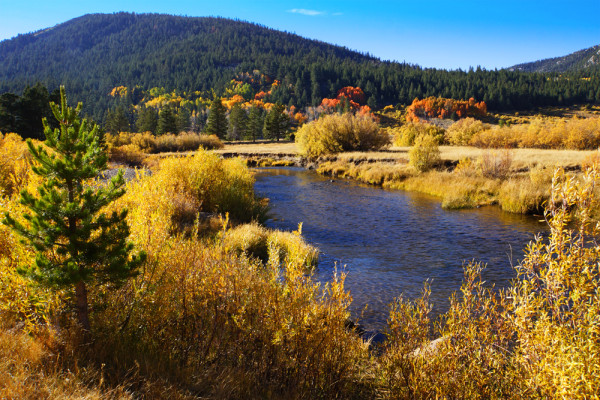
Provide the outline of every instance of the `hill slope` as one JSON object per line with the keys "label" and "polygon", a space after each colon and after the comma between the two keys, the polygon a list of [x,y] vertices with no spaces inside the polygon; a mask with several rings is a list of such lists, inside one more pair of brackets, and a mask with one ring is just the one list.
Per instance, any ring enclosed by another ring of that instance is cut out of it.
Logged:
{"label": "hill slope", "polygon": [[528,72],[556,72],[560,73],[565,72],[581,70],[588,68],[592,68],[600,66],[600,44],[583,50],[578,51],[562,57],[558,57],[520,64],[514,66],[509,69],[514,70]]}
{"label": "hill slope", "polygon": [[[180,17],[167,15],[118,13],[86,15],[53,27],[0,42],[0,92],[21,93],[26,86],[41,82],[51,90],[64,83],[72,102],[84,101],[84,111],[101,121],[108,108],[114,107],[116,101],[108,95],[117,86],[138,87],[137,93],[128,100],[134,105],[146,91],[154,87],[162,87],[167,91],[186,92],[216,90],[220,93],[235,76],[257,73],[272,82],[275,78],[282,83],[270,95],[269,101],[300,106],[319,104],[323,97],[332,97],[344,86],[360,86],[364,91],[369,105],[373,108],[399,103],[408,104],[416,97],[439,96],[461,99],[475,98],[486,102],[490,110],[525,109],[535,106],[558,105],[600,101],[600,73],[570,76],[566,79],[549,79],[545,76],[505,70],[496,71],[472,70],[467,72],[425,69],[409,64],[387,62],[340,47],[245,22],[216,18]],[[265,90],[257,84],[253,91]]]}

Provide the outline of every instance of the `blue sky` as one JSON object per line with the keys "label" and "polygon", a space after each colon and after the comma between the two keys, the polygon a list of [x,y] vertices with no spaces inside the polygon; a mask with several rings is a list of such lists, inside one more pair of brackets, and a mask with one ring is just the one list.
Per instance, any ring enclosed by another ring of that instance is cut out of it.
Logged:
{"label": "blue sky", "polygon": [[192,16],[219,16],[244,20],[369,53],[382,59],[404,61],[422,66],[451,69],[481,66],[488,69],[507,67],[518,63],[559,56],[600,44],[600,0],[546,1],[509,0],[503,1],[468,0],[390,1],[282,1],[266,0],[226,1],[150,0],[138,1],[114,0],[69,2],[60,0],[30,1],[0,0],[0,40],[52,26],[87,13],[109,13],[121,11],[163,13]]}

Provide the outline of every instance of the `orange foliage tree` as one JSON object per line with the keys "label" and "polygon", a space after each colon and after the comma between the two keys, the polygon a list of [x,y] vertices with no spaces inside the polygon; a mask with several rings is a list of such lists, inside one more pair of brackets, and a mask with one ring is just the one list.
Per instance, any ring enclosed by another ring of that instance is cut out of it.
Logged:
{"label": "orange foliage tree", "polygon": [[321,103],[320,108],[323,113],[331,113],[335,111],[341,111],[347,104],[349,111],[357,113],[361,115],[371,115],[371,108],[364,104],[366,100],[366,97],[362,89],[358,87],[347,86],[339,90],[335,99],[329,98],[324,98]]}
{"label": "orange foliage tree", "polygon": [[438,97],[429,97],[421,100],[415,98],[410,106],[406,108],[407,117],[407,121],[417,122],[422,118],[426,119],[431,118],[450,118],[454,116],[458,118],[475,117],[485,116],[487,113],[487,107],[485,102],[477,102],[473,97],[466,101],[462,100],[457,100]]}

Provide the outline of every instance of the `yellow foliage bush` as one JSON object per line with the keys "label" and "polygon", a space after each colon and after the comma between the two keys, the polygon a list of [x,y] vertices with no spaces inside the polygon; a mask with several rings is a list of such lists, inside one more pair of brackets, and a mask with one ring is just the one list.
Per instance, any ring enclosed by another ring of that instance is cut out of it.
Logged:
{"label": "yellow foliage bush", "polygon": [[142,166],[147,156],[137,145],[131,144],[123,145],[110,148],[109,157],[110,161],[119,164],[130,165],[128,166],[138,167]]}
{"label": "yellow foliage bush", "polygon": [[452,145],[468,145],[472,137],[476,134],[484,130],[485,126],[482,122],[471,117],[466,117],[468,118],[461,119],[450,126],[445,133],[445,141]]}
{"label": "yellow foliage bush", "polygon": [[424,172],[436,166],[441,160],[440,153],[437,140],[432,135],[422,135],[417,137],[413,146],[409,151],[409,164],[415,168],[418,172]]}
{"label": "yellow foliage bush", "polygon": [[[18,268],[31,265],[35,257],[35,250],[21,242],[20,238],[5,225],[0,222],[0,325],[4,324],[9,326],[20,323],[25,331],[29,332],[34,331],[50,321],[61,308],[61,292],[39,287],[18,273]],[[23,223],[25,222],[22,216],[24,208],[18,201],[16,197],[10,198],[0,196],[0,214],[2,218],[7,212],[16,217]]]}
{"label": "yellow foliage bush", "polygon": [[[554,176],[545,217],[551,230],[548,237],[537,236],[528,246],[523,260],[516,267],[518,277],[506,291],[497,291],[492,287],[485,287],[481,275],[483,265],[472,262],[465,267],[465,278],[459,296],[452,296],[449,310],[431,332],[429,292],[427,287],[422,297],[412,302],[399,299],[393,304],[389,319],[388,342],[384,343],[383,352],[376,375],[379,379],[378,392],[382,398],[496,398],[501,399],[546,398],[597,398],[600,382],[600,249],[597,242],[600,225],[592,216],[597,208],[596,186],[600,179],[596,166],[579,178],[566,176],[560,169]],[[531,181],[544,182],[539,175]]]}
{"label": "yellow foliage bush", "polygon": [[356,334],[346,328],[350,298],[343,286],[344,276],[338,276],[323,287],[306,274],[306,259],[290,247],[302,243],[296,239],[271,237],[267,244],[272,255],[285,248],[287,261],[283,262],[271,256],[265,264],[235,249],[241,238],[256,228],[246,226],[224,233],[223,242],[204,242],[193,234],[189,237],[171,236],[161,243],[141,240],[152,245],[143,249],[148,252],[148,263],[137,278],[118,292],[104,291],[96,294],[97,303],[106,305],[94,316],[104,348],[112,348],[110,356],[125,368],[138,363],[146,375],[160,374],[161,378],[194,387],[206,396],[222,398],[273,397],[332,397],[342,394],[355,394],[360,385],[356,384],[361,367],[368,358],[367,348]]}
{"label": "yellow foliage bush", "polygon": [[597,207],[596,186],[600,180],[596,166],[586,172],[580,181],[575,177],[567,177],[562,170],[558,170],[553,179],[551,195],[545,215],[550,227],[548,240],[538,236],[528,247],[525,259],[517,266],[518,278],[508,293],[511,300],[510,316],[519,346],[514,353],[514,362],[523,372],[522,383],[532,395],[548,398],[597,398],[600,381],[600,251],[597,241],[600,225],[590,218]]}
{"label": "yellow foliage bush", "polygon": [[516,178],[505,181],[500,188],[498,199],[500,205],[503,210],[515,213],[528,214],[541,210],[543,203],[549,198],[550,184],[532,180],[527,176],[522,178]]}
{"label": "yellow foliage bush", "polygon": [[368,151],[382,148],[390,143],[389,136],[386,132],[380,129],[377,123],[369,116],[363,116],[347,113],[342,115],[338,114],[325,115],[317,120],[302,126],[296,133],[296,142],[299,146],[301,154],[310,158],[315,158],[324,155],[348,151]]}
{"label": "yellow foliage bush", "polygon": [[600,146],[600,117],[583,119],[574,118],[570,119],[548,119],[537,118],[526,124],[517,124],[509,126],[497,127],[484,130],[477,133],[471,138],[470,144],[478,147],[489,148],[526,148],[565,149],[586,150],[595,149]]}
{"label": "yellow foliage bush", "polygon": [[419,122],[409,122],[398,128],[393,128],[391,131],[394,137],[394,145],[399,146],[413,146],[418,137],[428,135],[434,137],[437,144],[442,144],[444,141],[444,136],[445,132],[444,129],[433,124],[417,121]]}
{"label": "yellow foliage bush", "polygon": [[[228,214],[235,222],[246,222],[263,219],[267,208],[265,202],[254,195],[254,177],[241,159],[223,159],[211,152],[200,150],[192,155],[184,157],[172,157],[161,160],[157,171],[150,175],[129,183],[126,194],[123,198],[124,204],[135,217],[129,218],[132,231],[138,228],[144,233],[156,218],[162,220],[160,237],[185,226],[191,226],[199,212],[223,214]],[[140,197],[144,199],[144,205],[138,205]]]}
{"label": "yellow foliage bush", "polygon": [[314,247],[307,244],[301,237],[301,225],[298,231],[290,232],[273,231],[265,228],[255,223],[250,224],[244,224],[226,231],[223,237],[223,246],[227,249],[233,251],[238,254],[244,254],[250,257],[259,259],[264,263],[270,263],[287,267],[304,268],[308,270],[316,266],[318,258],[318,250]]}

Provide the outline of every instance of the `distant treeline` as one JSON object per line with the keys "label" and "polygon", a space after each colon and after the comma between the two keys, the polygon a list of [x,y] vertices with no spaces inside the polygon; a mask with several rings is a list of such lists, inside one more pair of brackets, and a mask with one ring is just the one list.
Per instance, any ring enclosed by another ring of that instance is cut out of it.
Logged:
{"label": "distant treeline", "polygon": [[[564,106],[587,103],[600,103],[600,68],[562,74],[546,74],[501,70],[488,71],[479,68],[466,71],[451,71],[423,68],[405,63],[385,62],[366,54],[249,23],[219,18],[198,18],[151,14],[118,13],[85,15],[44,31],[23,35],[0,43],[0,92],[22,93],[25,87],[40,82],[51,90],[65,84],[74,101],[84,101],[86,113],[101,122],[108,111],[124,101],[108,95],[113,88],[121,85],[131,88],[139,88],[139,93],[154,87],[181,93],[223,91],[232,80],[242,75],[266,77],[266,81],[251,82],[254,94],[268,88],[263,86],[277,80],[281,82],[270,94],[269,102],[302,108],[310,105],[317,106],[324,98],[333,97],[342,87],[353,86],[364,89],[367,105],[375,110],[387,105],[409,104],[416,98],[435,96],[458,99],[484,101],[490,111],[523,110],[541,106]],[[142,100],[133,90],[127,100],[133,106]]]}

